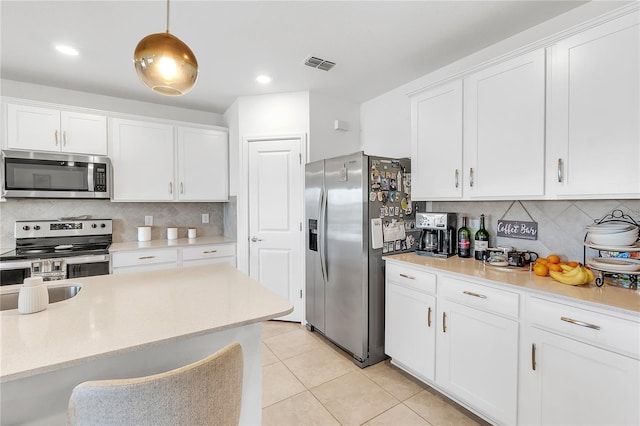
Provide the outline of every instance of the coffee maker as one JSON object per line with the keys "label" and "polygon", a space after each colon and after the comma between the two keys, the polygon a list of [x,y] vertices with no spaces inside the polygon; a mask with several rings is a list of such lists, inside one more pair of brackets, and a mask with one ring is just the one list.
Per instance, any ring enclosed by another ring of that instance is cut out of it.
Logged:
{"label": "coffee maker", "polygon": [[446,258],[450,257],[456,254],[457,244],[456,231],[457,221],[457,217],[456,213],[438,213],[416,212],[416,228],[421,229],[421,233],[417,245],[416,254],[435,257]]}

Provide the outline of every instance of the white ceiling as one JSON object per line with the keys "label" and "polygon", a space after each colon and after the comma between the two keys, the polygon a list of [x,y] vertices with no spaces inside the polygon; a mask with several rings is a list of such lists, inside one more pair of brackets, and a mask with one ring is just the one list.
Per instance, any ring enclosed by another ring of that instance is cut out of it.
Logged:
{"label": "white ceiling", "polygon": [[[1,51],[0,74],[2,78],[212,112],[223,113],[238,96],[308,90],[359,103],[377,96],[478,50],[583,4],[578,1],[205,1],[171,0],[170,32],[188,44],[195,54],[200,65],[199,79],[193,91],[182,97],[166,97],[152,92],[140,83],[134,70],[132,56],[135,46],[142,37],[165,30],[166,6],[164,1],[2,1],[0,5]],[[329,73],[303,66],[304,58],[310,54],[338,63]],[[52,46],[62,42],[75,46],[81,53],[76,57],[61,56]],[[258,72],[273,76],[273,82],[267,87],[254,82]]]}

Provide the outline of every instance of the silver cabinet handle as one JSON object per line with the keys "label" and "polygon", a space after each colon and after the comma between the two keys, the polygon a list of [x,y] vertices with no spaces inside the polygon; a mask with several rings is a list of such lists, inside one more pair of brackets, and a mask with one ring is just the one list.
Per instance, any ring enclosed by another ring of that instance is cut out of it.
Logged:
{"label": "silver cabinet handle", "polygon": [[558,181],[560,184],[563,180],[563,162],[561,158],[558,158],[557,169],[557,173]]}
{"label": "silver cabinet handle", "polygon": [[183,194],[184,194],[184,186],[183,182],[180,182],[180,193]]}
{"label": "silver cabinet handle", "polygon": [[412,280],[415,280],[415,277],[401,273],[399,275],[402,277]]}
{"label": "silver cabinet handle", "polygon": [[464,294],[475,297],[485,299],[487,298],[487,296],[480,294],[468,291],[463,291]]}
{"label": "silver cabinet handle", "polygon": [[600,326],[576,320],[566,317],[561,317],[561,320],[569,323],[588,328],[598,330],[600,330]]}
{"label": "silver cabinet handle", "polygon": [[446,333],[446,314],[444,311],[443,314],[442,324],[443,328],[443,333]]}
{"label": "silver cabinet handle", "polygon": [[67,142],[66,137],[66,131],[63,131],[62,134],[62,142],[63,146],[66,146]]}
{"label": "silver cabinet handle", "polygon": [[256,242],[263,241],[263,240],[258,238],[255,236],[254,235],[251,239],[252,242]]}
{"label": "silver cabinet handle", "polygon": [[470,168],[469,175],[470,183],[470,187],[473,187],[474,183],[474,172],[473,168]]}
{"label": "silver cabinet handle", "polygon": [[459,186],[459,170],[457,169],[455,169],[455,188],[458,188]]}
{"label": "silver cabinet handle", "polygon": [[536,369],[536,347],[535,343],[532,343],[531,352],[531,362],[532,370],[535,371]]}
{"label": "silver cabinet handle", "polygon": [[429,329],[431,326],[431,320],[432,308],[430,307],[428,307],[427,318],[427,322]]}
{"label": "silver cabinet handle", "polygon": [[216,250],[206,250],[208,251],[203,251],[203,254],[208,254],[215,253],[218,251]]}
{"label": "silver cabinet handle", "polygon": [[169,182],[169,193],[172,194],[173,194],[173,183],[171,182]]}
{"label": "silver cabinet handle", "polygon": [[58,130],[55,130],[54,134],[55,140],[55,144],[57,147],[59,143],[58,134]]}
{"label": "silver cabinet handle", "polygon": [[152,259],[156,257],[154,256],[143,256],[138,258],[140,259],[138,260]]}

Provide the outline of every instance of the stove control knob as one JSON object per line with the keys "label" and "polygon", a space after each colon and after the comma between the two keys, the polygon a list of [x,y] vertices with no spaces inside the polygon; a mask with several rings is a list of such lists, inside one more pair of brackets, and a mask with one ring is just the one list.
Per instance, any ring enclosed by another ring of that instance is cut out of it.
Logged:
{"label": "stove control knob", "polygon": [[36,230],[36,231],[41,229],[42,228],[38,225],[35,225],[33,229]]}
{"label": "stove control knob", "polygon": [[30,226],[26,225],[21,228],[25,231],[29,231],[31,229]]}
{"label": "stove control knob", "polygon": [[91,226],[91,228],[95,228],[93,229],[97,228],[97,224],[95,223],[94,222]]}
{"label": "stove control knob", "polygon": [[103,222],[100,226],[101,228],[105,228],[106,226],[105,222],[104,224]]}

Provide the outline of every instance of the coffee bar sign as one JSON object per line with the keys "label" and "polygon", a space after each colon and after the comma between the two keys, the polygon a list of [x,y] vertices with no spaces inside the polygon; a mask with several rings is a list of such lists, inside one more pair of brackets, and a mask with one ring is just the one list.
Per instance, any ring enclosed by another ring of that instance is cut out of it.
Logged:
{"label": "coffee bar sign", "polygon": [[520,221],[502,220],[498,220],[497,231],[497,236],[518,239],[537,240],[538,230],[538,223],[533,221]]}

